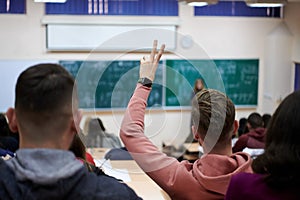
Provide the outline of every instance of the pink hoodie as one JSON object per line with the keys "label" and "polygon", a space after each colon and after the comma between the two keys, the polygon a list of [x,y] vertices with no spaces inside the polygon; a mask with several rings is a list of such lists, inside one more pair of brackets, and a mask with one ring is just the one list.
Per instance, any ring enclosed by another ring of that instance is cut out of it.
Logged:
{"label": "pink hoodie", "polygon": [[120,132],[120,136],[123,142],[132,156],[143,170],[163,189],[169,194],[172,199],[224,199],[224,197],[232,175],[242,172],[251,172],[251,159],[248,154],[242,153],[233,154],[231,157],[223,155],[211,154],[204,155],[193,164],[186,161],[178,162],[175,158],[169,157],[159,151],[144,134],[144,117],[147,99],[151,90],[150,88],[138,84],[134,93],[130,101],[125,115],[122,124]]}

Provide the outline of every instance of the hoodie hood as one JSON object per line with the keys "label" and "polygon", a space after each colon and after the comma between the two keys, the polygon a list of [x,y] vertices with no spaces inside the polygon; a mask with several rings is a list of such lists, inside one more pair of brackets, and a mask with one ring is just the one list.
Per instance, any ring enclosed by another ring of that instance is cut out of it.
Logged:
{"label": "hoodie hood", "polygon": [[264,141],[265,135],[265,128],[258,128],[254,130],[249,132],[248,134],[249,136],[261,141]]}
{"label": "hoodie hood", "polygon": [[258,128],[248,133],[248,136],[247,147],[252,148],[259,148],[261,149],[265,147],[265,141],[266,137],[265,130],[264,128]]}
{"label": "hoodie hood", "polygon": [[240,152],[229,156],[213,154],[207,154],[203,156],[193,164],[193,172],[195,177],[200,184],[205,188],[210,191],[221,194],[225,194],[230,181],[232,175],[236,174],[240,172],[252,172],[251,167],[251,160],[250,155]]}
{"label": "hoodie hood", "polygon": [[15,172],[16,178],[20,181],[24,181],[28,180],[38,184],[45,185],[54,183],[63,178],[67,178],[73,175],[80,169],[84,166],[82,163],[76,159],[73,153],[68,151],[51,149],[21,149],[16,152],[16,157],[7,161],[8,167]]}

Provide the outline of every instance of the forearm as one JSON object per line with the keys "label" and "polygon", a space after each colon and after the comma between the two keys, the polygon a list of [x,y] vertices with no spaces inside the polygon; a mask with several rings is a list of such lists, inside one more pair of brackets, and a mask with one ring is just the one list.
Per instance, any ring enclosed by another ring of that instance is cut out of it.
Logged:
{"label": "forearm", "polygon": [[146,172],[150,172],[162,169],[171,165],[172,163],[177,162],[177,160],[169,157],[159,151],[157,147],[144,135],[144,118],[147,101],[148,97],[150,93],[151,89],[141,85],[142,84],[138,84],[132,97],[129,103],[121,126],[120,135],[121,138],[126,147],[136,161],[142,168]]}
{"label": "forearm", "polygon": [[[124,139],[124,143],[127,142],[131,142],[126,139],[127,138],[135,137],[139,138],[144,135],[144,119],[147,102],[148,97],[151,91],[151,89],[140,84],[137,84],[136,88],[133,94],[127,107],[127,109],[121,126],[120,135],[123,141],[123,137]],[[129,146],[129,149],[138,150],[133,146]]]}

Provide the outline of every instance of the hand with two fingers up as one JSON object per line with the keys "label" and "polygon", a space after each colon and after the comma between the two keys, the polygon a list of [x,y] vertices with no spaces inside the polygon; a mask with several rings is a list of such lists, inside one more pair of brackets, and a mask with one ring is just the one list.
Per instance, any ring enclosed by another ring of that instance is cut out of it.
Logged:
{"label": "hand with two fingers up", "polygon": [[153,45],[153,47],[150,56],[144,56],[140,61],[140,78],[138,82],[146,86],[151,86],[154,80],[156,71],[157,70],[160,59],[164,51],[165,47],[165,45],[163,44],[158,52],[157,51],[157,40],[154,40]]}

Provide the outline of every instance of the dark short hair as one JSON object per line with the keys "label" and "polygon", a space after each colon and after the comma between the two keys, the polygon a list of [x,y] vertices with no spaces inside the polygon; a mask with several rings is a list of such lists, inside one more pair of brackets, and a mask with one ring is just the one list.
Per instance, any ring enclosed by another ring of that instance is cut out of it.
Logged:
{"label": "dark short hair", "polygon": [[232,101],[224,94],[216,90],[208,89],[203,89],[195,95],[193,99],[192,112],[192,116],[193,124],[200,136],[205,137],[209,129],[211,129],[209,133],[212,138],[210,139],[215,140],[217,136],[218,142],[223,141],[227,139],[231,139],[231,131],[233,130],[233,126],[235,119],[235,107]]}
{"label": "dark short hair", "polygon": [[40,64],[30,67],[21,73],[17,81],[15,93],[16,98],[15,103],[16,114],[20,120],[20,124],[29,122],[40,125],[47,124],[54,120],[60,121],[54,118],[57,116],[62,116],[69,113],[64,113],[69,109],[72,115],[72,100],[74,84],[74,79],[61,65],[48,63],[49,64]]}
{"label": "dark short hair", "polygon": [[263,122],[264,129],[265,127],[266,129],[270,121],[271,117],[271,115],[269,114],[265,114],[262,116]]}
{"label": "dark short hair", "polygon": [[254,172],[267,175],[266,176],[265,180],[270,187],[283,188],[298,187],[300,184],[300,131],[300,91],[297,91],[288,96],[280,105],[275,112],[269,124],[266,134],[266,141],[265,152],[254,160],[252,166]]}
{"label": "dark short hair", "polygon": [[238,135],[239,134],[238,136],[240,136],[248,132],[248,129],[246,125],[247,125],[247,119],[246,118],[241,118],[239,121]]}
{"label": "dark short hair", "polygon": [[255,112],[253,113],[251,113],[248,118],[247,121],[250,124],[251,128],[255,129],[261,127],[263,127],[263,120],[260,114]]}

